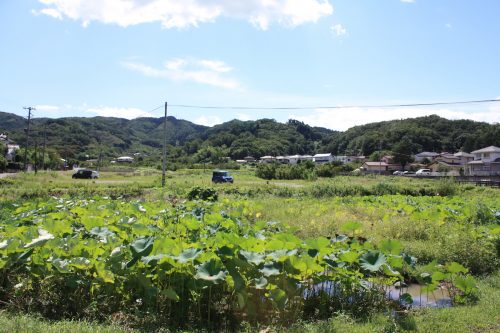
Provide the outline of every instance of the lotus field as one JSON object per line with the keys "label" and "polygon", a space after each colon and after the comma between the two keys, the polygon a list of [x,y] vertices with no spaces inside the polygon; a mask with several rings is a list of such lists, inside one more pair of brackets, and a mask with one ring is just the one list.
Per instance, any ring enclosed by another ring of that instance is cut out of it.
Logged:
{"label": "lotus field", "polygon": [[[402,252],[401,242],[388,240],[376,247],[366,239],[341,235],[300,239],[287,227],[277,222],[265,221],[251,211],[246,202],[189,202],[175,205],[95,197],[87,200],[52,199],[2,207],[4,223],[0,232],[0,260],[2,288],[1,301],[23,310],[38,309],[47,317],[105,316],[134,310],[155,315],[171,325],[180,325],[188,320],[209,327],[223,323],[229,325],[244,320],[263,323],[292,321],[301,317],[327,317],[340,310],[361,313],[388,305],[383,288],[403,281],[411,275],[416,259]],[[475,283],[462,265],[452,263],[442,266],[435,266],[419,275],[430,291],[445,281],[459,302],[475,294]],[[412,304],[411,295],[401,294],[401,304]]]}

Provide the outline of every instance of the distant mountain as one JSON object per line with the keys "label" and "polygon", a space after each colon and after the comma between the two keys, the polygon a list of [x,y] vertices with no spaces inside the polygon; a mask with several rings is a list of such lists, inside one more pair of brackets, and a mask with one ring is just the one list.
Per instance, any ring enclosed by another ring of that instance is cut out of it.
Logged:
{"label": "distant mountain", "polygon": [[[459,150],[470,151],[490,145],[500,146],[500,126],[468,120],[448,120],[434,115],[420,118],[379,122],[351,128],[344,132],[333,131],[325,128],[313,127],[296,120],[290,120],[286,123],[279,123],[272,119],[262,119],[254,121],[233,120],[211,127],[202,126],[172,117],[167,117],[167,132],[168,152],[171,157],[179,161],[189,162],[212,161],[228,156],[234,159],[240,159],[249,155],[256,157],[271,155],[309,154],[330,152],[336,155],[350,154],[357,155],[369,155],[378,150],[391,150],[394,144],[402,140],[411,141],[413,152],[426,151],[445,151],[454,152]],[[160,156],[163,142],[163,118],[139,118],[131,120],[105,117],[81,118],[71,117],[58,119],[34,118],[32,126],[33,142],[42,143],[45,131],[47,145],[58,151],[61,156],[84,161],[87,157],[94,158],[100,153],[109,158],[127,154],[140,153],[156,158]],[[10,138],[23,145],[25,140],[26,119],[13,114],[0,112],[0,132],[6,131]]]}

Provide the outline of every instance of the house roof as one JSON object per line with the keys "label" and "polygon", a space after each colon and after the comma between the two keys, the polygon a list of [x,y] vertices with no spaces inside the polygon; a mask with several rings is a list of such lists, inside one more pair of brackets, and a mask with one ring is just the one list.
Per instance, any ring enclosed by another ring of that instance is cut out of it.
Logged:
{"label": "house roof", "polygon": [[326,153],[328,154],[315,154],[314,157],[330,157],[333,155],[330,153]]}
{"label": "house roof", "polygon": [[422,152],[417,154],[414,156],[423,157],[434,157],[440,154],[436,153],[437,152]]}
{"label": "house roof", "polygon": [[264,157],[260,157],[260,159],[275,159],[275,157],[271,156],[262,156]]}
{"label": "house roof", "polygon": [[367,165],[368,166],[387,166],[389,165],[385,162],[365,162],[363,163]]}
{"label": "house roof", "polygon": [[474,157],[474,155],[469,153],[463,152],[457,152],[459,153],[455,153],[454,156],[459,157]]}
{"label": "house roof", "polygon": [[476,161],[472,161],[467,164],[471,165],[476,165],[483,164],[485,163],[481,160],[474,160]]}
{"label": "house roof", "polygon": [[500,148],[495,146],[491,146],[484,148],[471,152],[472,154],[487,153],[500,153]]}

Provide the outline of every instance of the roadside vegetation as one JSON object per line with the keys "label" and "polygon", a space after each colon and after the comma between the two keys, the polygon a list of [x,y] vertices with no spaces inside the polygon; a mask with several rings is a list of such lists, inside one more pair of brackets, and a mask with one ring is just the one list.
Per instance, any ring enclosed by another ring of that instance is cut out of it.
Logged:
{"label": "roadside vegetation", "polygon": [[[0,308],[0,323],[14,332],[24,324],[33,331],[117,332],[185,330],[267,331],[316,332],[479,331],[498,331],[500,242],[500,192],[495,189],[456,184],[451,180],[438,181],[400,177],[348,176],[292,180],[267,180],[256,177],[251,169],[234,170],[235,184],[211,185],[209,170],[179,170],[168,173],[166,189],[158,188],[161,174],[151,169],[139,169],[132,172],[102,172],[99,180],[72,180],[70,171],[20,175],[0,179]],[[419,308],[413,296],[400,289],[396,298],[386,296],[395,284],[420,284],[422,294],[447,293],[452,307],[444,309]]]}

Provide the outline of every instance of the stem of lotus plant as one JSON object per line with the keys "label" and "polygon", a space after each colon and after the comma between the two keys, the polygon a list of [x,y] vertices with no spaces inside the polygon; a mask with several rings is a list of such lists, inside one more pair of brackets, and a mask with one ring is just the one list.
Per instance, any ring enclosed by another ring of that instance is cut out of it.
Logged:
{"label": "stem of lotus plant", "polygon": [[211,318],[210,314],[211,314],[210,308],[211,302],[211,296],[212,286],[209,286],[208,304],[208,323],[209,331],[211,331]]}

